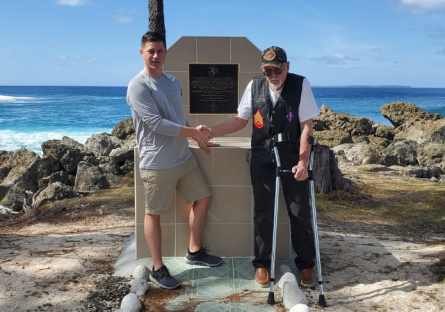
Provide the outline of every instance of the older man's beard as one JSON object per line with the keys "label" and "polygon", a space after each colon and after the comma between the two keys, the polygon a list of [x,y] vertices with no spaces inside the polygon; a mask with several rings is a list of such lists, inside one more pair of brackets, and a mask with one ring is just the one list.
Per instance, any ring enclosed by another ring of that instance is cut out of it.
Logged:
{"label": "older man's beard", "polygon": [[269,84],[270,88],[274,91],[276,91],[280,89],[282,85],[281,79],[277,78],[273,79],[272,78],[269,82]]}

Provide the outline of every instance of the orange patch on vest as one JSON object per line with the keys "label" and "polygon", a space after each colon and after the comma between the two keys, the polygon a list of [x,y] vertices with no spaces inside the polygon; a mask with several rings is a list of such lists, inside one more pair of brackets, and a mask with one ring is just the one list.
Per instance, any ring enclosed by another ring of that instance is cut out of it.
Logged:
{"label": "orange patch on vest", "polygon": [[260,129],[263,128],[264,124],[263,116],[261,114],[259,110],[260,109],[258,109],[254,116],[254,125],[258,128]]}

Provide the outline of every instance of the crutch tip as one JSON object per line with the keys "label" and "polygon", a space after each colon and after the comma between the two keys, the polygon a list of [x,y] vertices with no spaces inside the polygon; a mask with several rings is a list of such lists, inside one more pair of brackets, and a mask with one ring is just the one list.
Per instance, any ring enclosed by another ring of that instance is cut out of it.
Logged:
{"label": "crutch tip", "polygon": [[273,292],[269,292],[268,298],[267,301],[268,304],[273,305],[275,304],[274,295],[274,293]]}
{"label": "crutch tip", "polygon": [[319,295],[319,300],[318,304],[322,307],[327,307],[327,306],[324,295]]}

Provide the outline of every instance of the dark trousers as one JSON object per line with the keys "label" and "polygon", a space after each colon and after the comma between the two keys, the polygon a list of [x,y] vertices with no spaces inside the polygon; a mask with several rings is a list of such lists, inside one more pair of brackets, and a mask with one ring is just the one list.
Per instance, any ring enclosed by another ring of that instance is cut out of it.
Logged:
{"label": "dark trousers", "polygon": [[[270,268],[271,264],[270,256],[272,251],[274,208],[276,171],[276,165],[273,163],[261,166],[252,162],[250,167],[254,198],[254,225],[255,247],[255,258],[252,262],[255,268]],[[314,235],[311,220],[311,214],[309,202],[309,180],[302,181],[298,181],[290,174],[283,174],[281,178],[284,196],[290,221],[292,246],[297,255],[295,259],[295,263],[298,269],[301,270],[314,267],[315,252]]]}

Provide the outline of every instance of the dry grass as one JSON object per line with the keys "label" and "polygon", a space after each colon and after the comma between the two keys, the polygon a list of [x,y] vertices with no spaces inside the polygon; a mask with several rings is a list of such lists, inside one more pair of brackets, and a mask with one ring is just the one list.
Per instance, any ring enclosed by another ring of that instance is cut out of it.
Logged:
{"label": "dry grass", "polygon": [[445,235],[445,186],[426,180],[411,178],[403,178],[374,173],[360,173],[358,178],[365,183],[356,183],[355,186],[362,192],[358,196],[342,191],[334,191],[325,195],[317,194],[316,198],[318,214],[328,220],[350,223],[360,223],[368,225],[384,226],[389,232],[402,236],[409,236],[421,239],[426,238],[430,235]]}

